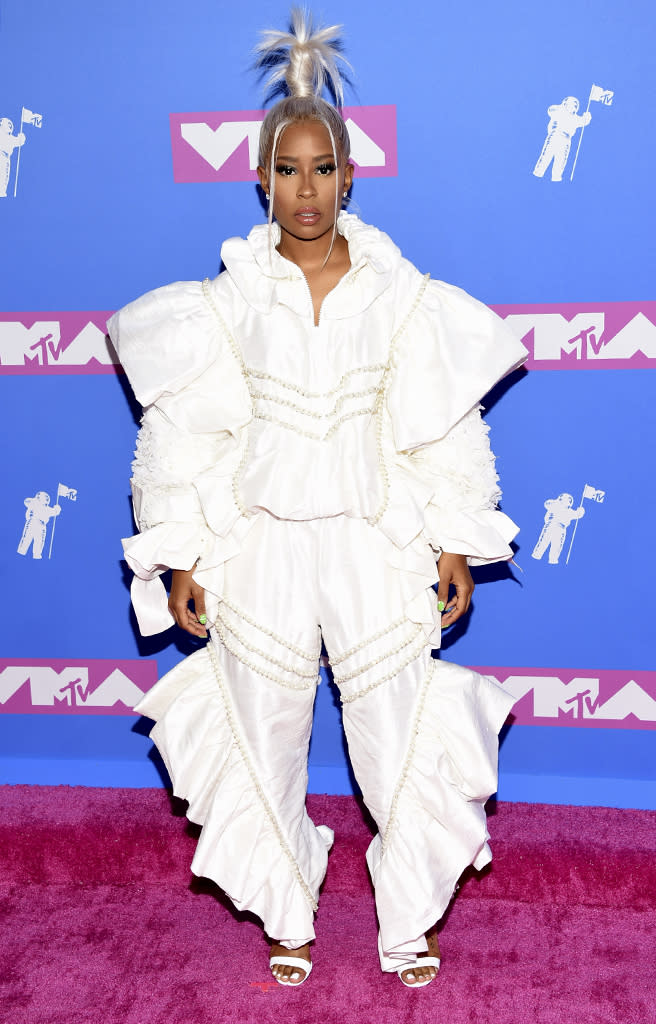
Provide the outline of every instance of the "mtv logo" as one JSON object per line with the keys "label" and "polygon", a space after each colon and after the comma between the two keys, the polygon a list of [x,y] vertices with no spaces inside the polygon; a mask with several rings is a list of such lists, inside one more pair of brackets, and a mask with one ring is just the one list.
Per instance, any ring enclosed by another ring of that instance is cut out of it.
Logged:
{"label": "mtv logo", "polygon": [[560,669],[545,675],[541,669],[523,669],[477,668],[479,672],[491,676],[513,695],[517,701],[512,713],[517,724],[615,728],[656,729],[656,672],[601,671],[589,674]]}
{"label": "mtv logo", "polygon": [[[258,147],[260,128],[264,115],[263,111],[216,112],[170,114],[170,122],[174,175],[174,180],[179,183],[200,182],[257,181]],[[343,112],[351,141],[351,156],[358,177],[397,176],[397,160],[396,109],[394,105],[346,107]]]}
{"label": "mtv logo", "polygon": [[656,302],[646,302],[604,303],[593,306],[569,304],[545,306],[494,307],[505,319],[508,326],[529,349],[531,354],[526,365],[531,369],[608,369],[652,367],[656,365]]}
{"label": "mtv logo", "polygon": [[107,341],[105,325],[108,313],[63,312],[50,314],[18,313],[0,314],[0,374],[92,373],[114,372],[118,357]]}
{"label": "mtv logo", "polygon": [[595,357],[602,350],[605,323],[603,312],[587,313],[579,313],[570,319],[557,311],[549,312],[523,313],[511,314],[505,318],[508,327],[532,349],[532,359],[534,367],[549,362],[563,362],[567,368],[571,368],[573,363]]}
{"label": "mtv logo", "polygon": [[137,660],[112,661],[99,659],[83,662],[58,660],[48,662],[43,660],[21,663],[0,661],[0,712],[15,713],[92,714],[132,715],[134,706],[157,679],[157,666],[155,661]]}

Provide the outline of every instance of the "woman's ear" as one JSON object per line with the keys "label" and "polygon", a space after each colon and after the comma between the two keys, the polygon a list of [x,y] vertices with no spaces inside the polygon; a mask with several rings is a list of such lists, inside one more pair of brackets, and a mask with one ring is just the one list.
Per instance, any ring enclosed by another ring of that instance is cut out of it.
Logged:
{"label": "woman's ear", "polygon": [[268,197],[270,192],[268,174],[264,168],[258,165],[257,170],[260,185],[266,196]]}
{"label": "woman's ear", "polygon": [[351,163],[347,163],[345,170],[344,186],[345,191],[349,191],[352,185],[354,173],[354,165]]}

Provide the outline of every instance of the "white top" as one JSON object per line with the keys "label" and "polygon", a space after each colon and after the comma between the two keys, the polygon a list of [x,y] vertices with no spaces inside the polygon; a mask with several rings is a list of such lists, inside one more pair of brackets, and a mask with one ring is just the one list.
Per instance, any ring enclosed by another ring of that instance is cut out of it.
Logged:
{"label": "white top", "polygon": [[375,523],[402,551],[421,534],[435,548],[466,554],[473,563],[510,558],[514,524],[495,507],[501,495],[478,402],[498,380],[526,359],[526,350],[493,312],[456,287],[424,278],[384,233],[343,212],[337,226],[348,242],[352,268],[324,300],[316,327],[310,291],[301,269],[278,254],[279,227],[258,224],[246,238],[227,239],[221,253],[226,270],[212,282],[180,282],[149,292],[114,315],[107,326],[138,400],[146,407],[133,468],[133,493],[140,536],[124,542],[127,559],[140,581],[132,591],[142,632],[155,632],[173,623],[155,577],[166,568],[190,568],[201,554],[197,579],[235,553],[247,520],[262,509],[284,519],[303,520],[345,514]]}

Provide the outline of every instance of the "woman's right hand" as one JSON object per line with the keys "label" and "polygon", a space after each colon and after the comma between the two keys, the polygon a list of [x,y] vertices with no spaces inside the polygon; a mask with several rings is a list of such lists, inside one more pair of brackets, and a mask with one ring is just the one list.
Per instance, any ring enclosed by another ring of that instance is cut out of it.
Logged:
{"label": "woman's right hand", "polygon": [[[199,621],[201,616],[205,617],[205,598],[204,591],[193,579],[194,566],[191,570],[173,570],[171,587],[168,604],[169,609],[178,626],[193,636],[207,638],[207,633],[205,626]],[[188,606],[193,602],[193,609]]]}

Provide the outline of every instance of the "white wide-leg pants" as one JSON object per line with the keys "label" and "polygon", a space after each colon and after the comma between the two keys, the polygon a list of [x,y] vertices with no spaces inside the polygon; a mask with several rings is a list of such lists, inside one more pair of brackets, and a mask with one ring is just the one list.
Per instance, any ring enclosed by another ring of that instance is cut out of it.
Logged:
{"label": "white wide-leg pants", "polygon": [[292,949],[314,938],[313,917],[332,839],[331,829],[313,823],[306,813],[307,758],[322,636],[343,701],[343,718],[353,770],[378,831],[368,850],[367,860],[375,891],[385,969],[394,969],[393,956],[426,949],[424,934],[444,913],[461,872],[470,864],[480,867],[490,859],[483,803],[496,789],[497,734],[513,702],[494,682],[471,671],[432,658],[428,626],[408,619],[392,542],[366,521],[343,516],[311,521],[280,521],[262,512],[248,531],[238,554],[224,564],[220,600],[208,602],[212,641],[162,679],[137,708],[158,722],[151,734],[169,769],[176,794],[189,800],[189,818],[204,825],[191,870],[216,881],[239,908],[257,913],[271,937]]}

